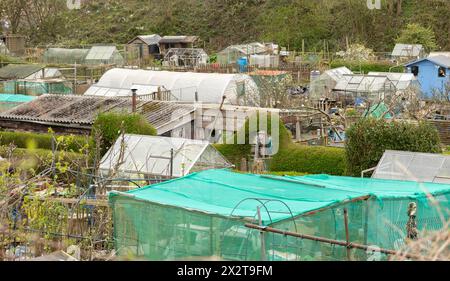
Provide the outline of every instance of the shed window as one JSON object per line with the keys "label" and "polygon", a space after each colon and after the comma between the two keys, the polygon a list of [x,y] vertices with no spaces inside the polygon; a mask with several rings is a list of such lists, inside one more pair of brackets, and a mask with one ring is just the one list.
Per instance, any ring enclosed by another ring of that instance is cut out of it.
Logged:
{"label": "shed window", "polygon": [[412,66],[411,71],[414,75],[414,76],[418,76],[419,72],[419,66]]}
{"label": "shed window", "polygon": [[438,71],[438,77],[446,77],[446,69],[444,67],[440,67]]}

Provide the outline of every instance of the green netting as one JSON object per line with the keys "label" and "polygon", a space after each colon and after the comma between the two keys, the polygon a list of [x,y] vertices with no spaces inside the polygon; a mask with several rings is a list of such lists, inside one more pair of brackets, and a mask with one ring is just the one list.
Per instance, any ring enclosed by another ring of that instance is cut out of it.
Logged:
{"label": "green netting", "polygon": [[20,81],[14,80],[8,81],[0,82],[0,93],[11,94],[15,95],[38,96],[44,94],[72,94],[72,88],[68,86],[65,82],[45,81],[26,81],[22,80]]}
{"label": "green netting", "polygon": [[25,103],[31,101],[37,97],[23,95],[7,94],[1,94],[0,92],[0,112],[3,112],[13,108],[23,103]]}
{"label": "green netting", "polygon": [[[450,186],[437,184],[336,177],[323,175],[302,177],[269,177],[235,173],[224,170],[210,170],[127,193],[111,193],[110,200],[113,210],[116,248],[121,255],[134,255],[152,260],[175,260],[214,256],[229,260],[262,260],[264,254],[267,260],[347,260],[346,248],[269,233],[263,235],[266,247],[262,248],[262,238],[259,232],[245,227],[246,222],[258,223],[256,208],[261,208],[261,218],[264,225],[294,232],[345,241],[344,207],[348,210],[350,241],[384,248],[393,249],[400,247],[404,240],[407,220],[407,207],[410,202],[416,202],[418,207],[417,219],[419,230],[440,230],[449,217],[449,206]],[[355,260],[368,260],[371,253],[353,250],[352,255]],[[431,203],[424,190],[435,195],[436,204]],[[358,200],[368,196],[369,200]]]}
{"label": "green netting", "polygon": [[386,103],[381,102],[381,103],[371,106],[369,110],[364,113],[364,115],[365,115],[379,119],[383,117],[383,118],[387,119],[391,119],[392,117],[391,113],[385,113],[389,111],[389,108],[384,104]]}
{"label": "green netting", "polygon": [[23,103],[31,101],[35,99],[37,97],[23,95],[7,94],[0,94],[0,102],[6,102],[19,103]]}

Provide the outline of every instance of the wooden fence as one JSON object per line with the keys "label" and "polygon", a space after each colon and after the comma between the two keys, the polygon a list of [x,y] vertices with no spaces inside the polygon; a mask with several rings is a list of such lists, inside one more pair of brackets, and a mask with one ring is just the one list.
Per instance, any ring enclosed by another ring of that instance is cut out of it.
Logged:
{"label": "wooden fence", "polygon": [[450,145],[450,120],[430,120],[428,122],[434,125],[437,129],[439,133],[441,140],[441,142],[445,145]]}

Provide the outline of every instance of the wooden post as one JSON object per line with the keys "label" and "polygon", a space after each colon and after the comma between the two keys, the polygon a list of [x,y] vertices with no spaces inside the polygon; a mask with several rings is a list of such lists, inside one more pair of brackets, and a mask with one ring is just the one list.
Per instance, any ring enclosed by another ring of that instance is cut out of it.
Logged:
{"label": "wooden post", "polygon": [[296,140],[301,142],[301,123],[299,117],[297,117],[296,128]]}

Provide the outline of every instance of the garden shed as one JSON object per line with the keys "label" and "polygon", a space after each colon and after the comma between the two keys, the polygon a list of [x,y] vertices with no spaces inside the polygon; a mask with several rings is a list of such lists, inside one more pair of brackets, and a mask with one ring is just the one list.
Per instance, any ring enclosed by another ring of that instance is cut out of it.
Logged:
{"label": "garden shed", "polygon": [[[441,218],[449,220],[450,185],[401,181],[339,177],[324,175],[297,177],[283,177],[235,173],[227,170],[207,170],[174,180],[124,193],[114,191],[110,193],[109,199],[113,212],[115,246],[119,255],[134,256],[150,260],[177,260],[212,257],[228,260],[345,260],[350,253],[353,260],[368,260],[369,252],[358,250],[347,251],[345,247],[268,232],[262,233],[249,227],[248,223],[293,232],[346,241],[346,225],[349,231],[349,241],[389,249],[401,247],[407,233],[408,205],[413,202],[417,205],[417,223],[419,231],[443,229],[444,223]],[[435,204],[430,201],[431,195],[439,205],[439,212]]]}
{"label": "garden shed", "polygon": [[159,46],[159,42],[162,37],[156,34],[152,34],[150,35],[141,35],[136,37],[129,41],[126,45],[126,51],[129,55],[129,53],[136,53],[138,58],[142,59],[152,57],[150,56],[155,56],[159,55],[160,51]]}
{"label": "garden shed", "polygon": [[113,170],[117,170],[119,177],[134,179],[170,178],[175,178],[182,177],[191,173],[209,169],[228,168],[233,166],[209,143],[204,141],[176,138],[170,138],[154,136],[132,135],[127,134],[119,138],[113,146],[103,158],[100,164],[100,169],[103,175],[108,176]]}
{"label": "garden shed", "polygon": [[[250,76],[237,74],[227,74],[205,73],[157,71],[125,69],[117,68],[108,71],[102,76],[98,83],[94,85],[97,88],[121,90],[129,92],[133,86],[160,87],[165,90],[170,91],[174,101],[192,102],[196,101],[210,103],[221,104],[224,96],[226,97],[225,103],[237,105],[251,105],[257,102],[259,93],[257,85]],[[86,92],[90,94],[91,90]]]}

